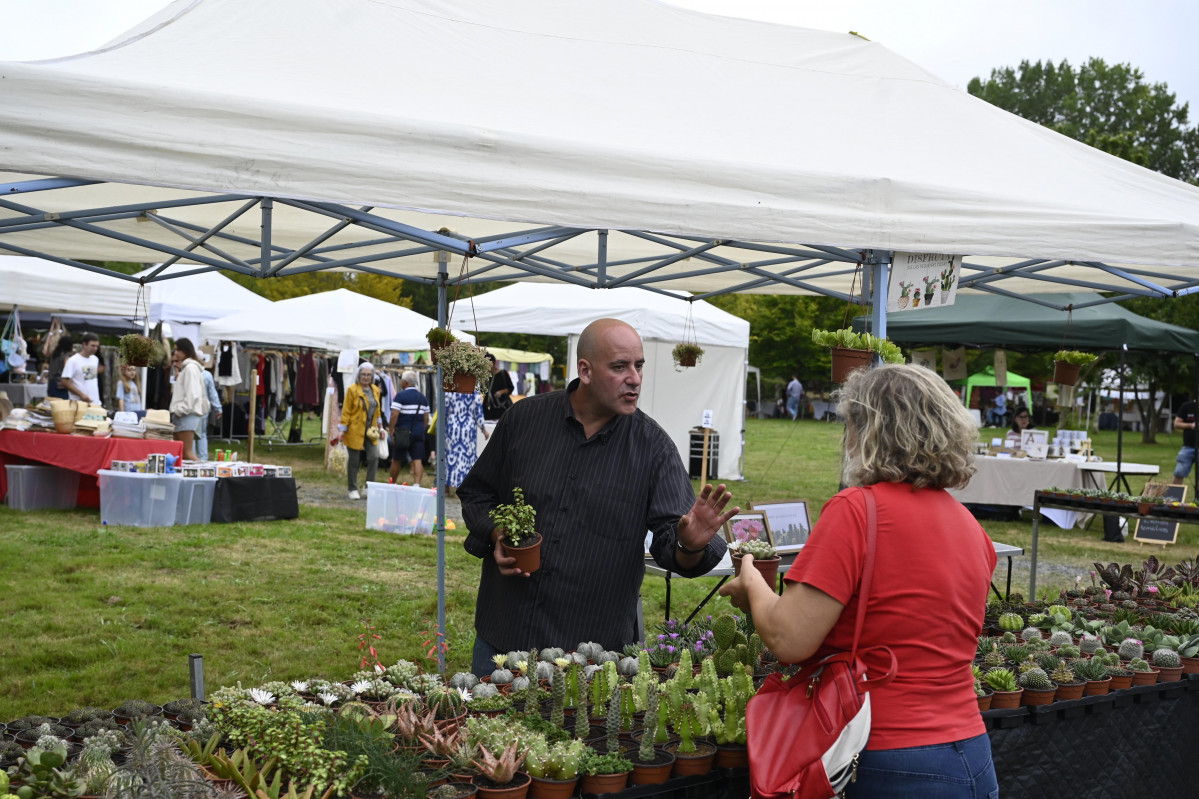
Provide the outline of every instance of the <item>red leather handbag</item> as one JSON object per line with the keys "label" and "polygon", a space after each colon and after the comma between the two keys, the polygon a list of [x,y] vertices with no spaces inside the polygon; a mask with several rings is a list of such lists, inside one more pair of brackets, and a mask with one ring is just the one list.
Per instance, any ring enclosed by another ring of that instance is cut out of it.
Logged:
{"label": "red leather handbag", "polygon": [[[835,653],[807,666],[789,679],[773,673],[749,703],[746,714],[751,790],[754,799],[828,799],[835,796],[855,777],[858,754],[865,746],[870,732],[869,690],[889,683],[895,676],[898,666],[893,652],[885,646],[858,648],[873,571],[877,526],[875,498],[870,488],[863,488],[867,514],[867,548],[859,590],[859,602],[851,651]],[[861,656],[868,652],[878,653],[890,661],[885,673],[869,679]]]}

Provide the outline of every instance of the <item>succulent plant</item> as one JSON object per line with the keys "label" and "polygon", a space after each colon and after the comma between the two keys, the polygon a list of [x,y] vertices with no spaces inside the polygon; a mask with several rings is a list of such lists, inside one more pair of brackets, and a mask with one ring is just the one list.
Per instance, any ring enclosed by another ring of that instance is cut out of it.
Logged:
{"label": "succulent plant", "polygon": [[1038,667],[1033,667],[1023,672],[1020,676],[1018,682],[1021,687],[1032,690],[1050,690],[1054,687],[1047,673],[1042,669]]}
{"label": "succulent plant", "polygon": [[1073,684],[1079,681],[1072,667],[1063,660],[1050,674],[1050,678],[1054,683],[1061,684]]}
{"label": "succulent plant", "polygon": [[1143,644],[1140,640],[1133,638],[1127,638],[1120,643],[1118,650],[1118,657],[1122,660],[1128,660],[1143,657],[1144,653],[1144,648]]}
{"label": "succulent plant", "polygon": [[1017,686],[1015,676],[1011,671],[1005,668],[996,668],[988,671],[984,676],[984,682],[994,690],[1008,692],[1017,690]]}
{"label": "succulent plant", "polygon": [[1134,672],[1149,672],[1153,670],[1147,661],[1142,658],[1136,658],[1129,661],[1128,668]]}
{"label": "succulent plant", "polygon": [[1002,652],[998,650],[992,650],[985,655],[983,659],[984,665],[985,665],[991,668],[1004,666],[1003,665],[1006,661],[1006,659]]}
{"label": "succulent plant", "polygon": [[1064,658],[1077,658],[1081,653],[1079,647],[1073,644],[1059,645],[1058,652],[1059,657]]}
{"label": "succulent plant", "polygon": [[1153,665],[1158,668],[1175,668],[1181,666],[1181,661],[1177,652],[1168,648],[1158,648],[1153,653]]}
{"label": "succulent plant", "polygon": [[458,672],[450,677],[449,686],[453,688],[472,689],[479,684],[479,680],[473,673],[467,672]]}
{"label": "succulent plant", "polygon": [[1047,642],[1052,646],[1059,647],[1065,645],[1070,645],[1074,643],[1071,635],[1069,632],[1062,630],[1052,632]]}
{"label": "succulent plant", "polygon": [[511,684],[514,679],[513,672],[506,668],[496,668],[491,675],[491,681],[493,685]]}
{"label": "succulent plant", "polygon": [[1073,669],[1080,679],[1088,681],[1101,681],[1108,677],[1108,666],[1100,660],[1091,659],[1089,660],[1079,660],[1074,662]]}
{"label": "succulent plant", "polygon": [[1024,641],[1039,640],[1042,638],[1040,629],[1034,626],[1028,626],[1021,631],[1019,637]]}
{"label": "succulent plant", "polygon": [[1015,632],[1024,628],[1024,620],[1019,614],[1012,612],[1006,612],[1000,615],[998,622],[1001,630]]}
{"label": "succulent plant", "polygon": [[1102,646],[1098,637],[1093,635],[1084,633],[1079,642],[1079,649],[1082,654],[1090,654],[1099,650]]}

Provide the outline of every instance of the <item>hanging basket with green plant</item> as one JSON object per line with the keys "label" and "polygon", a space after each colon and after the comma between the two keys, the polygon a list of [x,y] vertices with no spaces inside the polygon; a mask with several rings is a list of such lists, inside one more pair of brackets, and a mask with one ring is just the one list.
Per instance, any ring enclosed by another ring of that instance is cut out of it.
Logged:
{"label": "hanging basket with green plant", "polygon": [[121,337],[118,343],[119,352],[123,361],[128,365],[139,367],[149,366],[154,359],[156,350],[155,343],[149,338],[143,335],[131,333]]}
{"label": "hanging basket with green plant", "polygon": [[832,357],[832,382],[844,383],[854,370],[869,367],[876,353],[884,363],[904,363],[904,358],[899,347],[889,340],[866,333],[859,333],[847,328],[832,331],[816,329],[812,331],[812,342],[818,346],[824,346],[830,349]]}
{"label": "hanging basket with green plant", "polygon": [[487,392],[491,378],[491,361],[487,358],[485,349],[469,343],[455,339],[442,348],[434,350],[434,360],[442,370],[444,390],[459,393]]}
{"label": "hanging basket with green plant", "polygon": [[690,342],[681,342],[676,344],[672,350],[672,356],[677,367],[687,368],[696,366],[700,361],[705,351],[698,344]]}
{"label": "hanging basket with green plant", "polygon": [[1061,350],[1054,354],[1055,368],[1054,382],[1062,385],[1073,386],[1077,384],[1081,367],[1090,365],[1097,359],[1098,355],[1079,351]]}

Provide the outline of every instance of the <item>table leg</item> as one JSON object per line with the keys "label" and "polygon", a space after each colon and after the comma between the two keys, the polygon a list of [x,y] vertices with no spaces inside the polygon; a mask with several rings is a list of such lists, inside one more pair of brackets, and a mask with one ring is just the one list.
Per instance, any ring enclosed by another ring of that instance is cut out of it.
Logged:
{"label": "table leg", "polygon": [[1030,602],[1035,601],[1036,594],[1037,564],[1037,555],[1039,532],[1040,510],[1039,501],[1034,505],[1034,514],[1032,530],[1030,577],[1030,589],[1029,596],[1025,599]]}
{"label": "table leg", "polygon": [[686,619],[684,625],[689,624],[699,612],[717,593],[719,589],[730,578],[726,575],[721,577],[717,584],[696,607]]}
{"label": "table leg", "polygon": [[991,581],[991,587],[995,594],[997,598],[1001,601],[1005,601],[1004,597],[998,590],[995,585],[993,581]]}
{"label": "table leg", "polygon": [[1007,570],[1006,593],[1004,601],[1010,600],[1012,571],[1012,556],[1007,556],[1007,562],[1008,566]]}
{"label": "table leg", "polygon": [[671,573],[666,571],[665,578],[665,620],[669,621],[671,617],[670,611],[671,603]]}

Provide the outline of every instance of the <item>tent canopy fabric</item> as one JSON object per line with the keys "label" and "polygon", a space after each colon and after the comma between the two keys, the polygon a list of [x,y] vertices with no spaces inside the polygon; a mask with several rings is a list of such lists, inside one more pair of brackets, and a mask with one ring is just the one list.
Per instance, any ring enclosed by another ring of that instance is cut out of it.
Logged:
{"label": "tent canopy fabric", "polygon": [[[1199,276],[1199,189],[1098,151],[974,98],[874,42],[855,36],[696,13],[649,0],[513,0],[499,5],[467,0],[180,0],[99,51],[42,62],[0,62],[5,91],[0,119],[0,181],[59,175],[108,183],[39,190],[0,210],[0,243],[76,257],[152,261],[138,242],[98,238],[76,227],[40,224],[5,230],[3,222],[29,215],[133,205],[134,212],[102,222],[113,231],[182,250],[183,259],[251,270],[359,264],[406,276],[435,276],[438,249],[461,253],[472,238],[491,278],[556,278],[603,285],[621,279],[695,291],[847,293],[864,250],[954,253],[969,255],[968,277],[1027,293],[1047,280],[1091,280],[1161,296]],[[273,198],[270,264],[261,264],[260,213],[240,213],[216,237],[221,253],[191,246],[180,225],[203,232],[230,216],[248,197]],[[329,250],[380,237],[381,227],[352,225],[291,261],[294,251],[332,228],[331,218],[359,221],[361,205],[426,232],[386,227],[412,243]],[[1132,278],[1088,263],[1173,266]],[[985,258],[1038,259],[997,274]],[[170,202],[215,194],[228,202],[179,208]],[[394,75],[422,75],[436,63],[437,81],[395,80]],[[141,212],[152,212],[176,225],[145,224]],[[487,64],[446,53],[489,53]],[[719,97],[721,112],[695,121]],[[489,239],[533,228],[525,239]],[[879,124],[860,124],[864,108]]]}
{"label": "tent canopy fabric", "polygon": [[[201,334],[204,339],[246,341],[335,350],[383,350],[416,351],[429,349],[426,334],[436,321],[404,307],[345,289],[329,291],[274,302],[265,308],[243,312],[201,324]],[[472,336],[455,332],[460,339],[474,341]]]}
{"label": "tent canopy fabric", "polygon": [[87,271],[38,258],[19,256],[0,256],[0,305],[18,305],[21,311],[42,312],[60,314],[119,316],[129,318],[137,315],[136,311],[144,307],[138,303],[139,287],[137,283]]}
{"label": "tent canopy fabric", "polygon": [[644,340],[657,339],[679,343],[692,328],[699,345],[748,347],[750,326],[747,321],[703,301],[686,302],[684,293],[670,297],[631,288],[598,291],[571,285],[521,282],[451,305],[449,315],[453,328],[470,330],[477,329],[493,332],[518,332],[558,336],[577,335],[592,321],[602,318],[617,318],[633,326]]}
{"label": "tent canopy fabric", "polygon": [[[212,271],[152,283],[147,290],[150,297],[149,312],[152,321],[167,320],[186,323],[192,323],[213,320],[239,312],[264,309],[272,304],[270,300],[242,286],[220,272]],[[138,272],[135,277],[148,277],[160,270],[157,266]],[[184,271],[182,267],[171,267],[164,272]]]}
{"label": "tent canopy fabric", "polygon": [[[973,388],[981,386],[996,387],[996,379],[993,367],[988,366],[981,371],[968,377],[966,381],[966,396],[969,397]],[[1014,373],[1009,370],[1007,374],[1005,387],[1010,388],[1021,388],[1031,390],[1031,381],[1027,378]]]}
{"label": "tent canopy fabric", "polygon": [[[887,337],[896,342],[911,346],[931,344],[960,345],[975,348],[1120,350],[1125,343],[1133,350],[1199,353],[1199,331],[1146,318],[1113,303],[1079,308],[1070,312],[1054,309],[1093,301],[1093,295],[1079,292],[1034,295],[1024,298],[990,295],[958,295],[955,304],[892,314],[887,319]],[[864,319],[854,320],[855,329],[862,330]]]}

